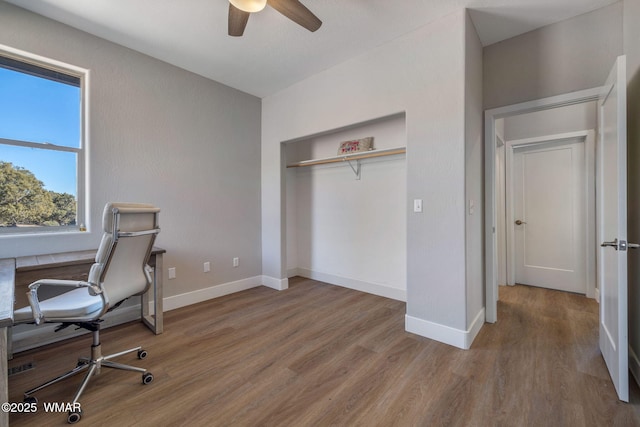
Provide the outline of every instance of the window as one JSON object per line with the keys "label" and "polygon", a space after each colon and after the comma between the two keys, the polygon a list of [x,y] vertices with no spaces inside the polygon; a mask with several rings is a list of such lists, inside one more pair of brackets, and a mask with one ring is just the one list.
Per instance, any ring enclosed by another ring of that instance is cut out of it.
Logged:
{"label": "window", "polygon": [[81,69],[10,50],[0,48],[0,234],[17,234],[38,232],[73,231],[79,230],[85,221],[85,207],[84,184],[85,180],[84,99],[86,71]]}

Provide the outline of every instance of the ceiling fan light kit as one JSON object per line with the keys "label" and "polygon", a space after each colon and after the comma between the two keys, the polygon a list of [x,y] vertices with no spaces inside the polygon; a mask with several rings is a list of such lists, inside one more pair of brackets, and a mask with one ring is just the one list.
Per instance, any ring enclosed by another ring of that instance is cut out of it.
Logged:
{"label": "ceiling fan light kit", "polygon": [[228,33],[231,36],[238,37],[243,35],[246,26],[251,13],[258,12],[262,10],[268,4],[282,14],[299,25],[312,32],[316,31],[322,25],[322,21],[308,9],[298,0],[229,0]]}
{"label": "ceiling fan light kit", "polygon": [[254,12],[258,12],[264,9],[267,3],[267,0],[229,0],[230,3],[237,8],[245,12],[253,13]]}

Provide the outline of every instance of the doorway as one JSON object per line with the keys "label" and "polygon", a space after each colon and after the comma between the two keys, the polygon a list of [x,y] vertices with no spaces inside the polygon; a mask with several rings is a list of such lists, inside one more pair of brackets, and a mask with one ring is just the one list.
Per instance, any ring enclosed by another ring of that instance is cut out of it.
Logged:
{"label": "doorway", "polygon": [[527,111],[541,111],[560,106],[598,100],[598,109],[599,132],[597,156],[597,226],[599,247],[598,264],[598,288],[600,293],[599,336],[601,352],[620,400],[627,402],[629,393],[628,380],[628,345],[627,234],[627,151],[626,58],[623,54],[616,59],[603,86],[597,88],[485,111],[485,180],[486,304],[486,321],[492,323],[497,322],[496,239],[495,166],[496,120]]}
{"label": "doorway", "polygon": [[[560,134],[507,141],[505,148],[504,165],[497,164],[497,171],[506,170],[505,177],[497,176],[498,186],[504,183],[506,196],[504,206],[497,204],[498,217],[504,216],[504,220],[497,223],[503,226],[504,235],[505,257],[499,256],[498,264],[505,277],[504,285],[523,284],[576,293],[595,298],[595,142],[593,129]],[[573,126],[597,125],[595,103],[583,106],[588,122],[577,122]],[[561,114],[555,109],[553,114]]]}
{"label": "doorway", "polygon": [[498,281],[498,262],[497,251],[498,247],[496,235],[497,227],[496,188],[496,139],[498,135],[496,125],[497,120],[524,114],[589,102],[597,101],[601,92],[600,87],[522,103],[493,109],[485,111],[485,254],[486,312],[486,322],[495,323],[497,319]]}

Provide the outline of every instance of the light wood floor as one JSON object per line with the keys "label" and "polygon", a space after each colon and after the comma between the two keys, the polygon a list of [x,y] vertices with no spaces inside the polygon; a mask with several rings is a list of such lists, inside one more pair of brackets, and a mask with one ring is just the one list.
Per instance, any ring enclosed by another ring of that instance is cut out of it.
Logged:
{"label": "light wood floor", "polygon": [[[143,344],[150,356],[139,362],[134,355],[123,357],[121,362],[142,365],[155,374],[154,383],[142,385],[138,374],[107,370],[93,380],[81,401],[84,426],[544,426],[640,426],[640,393],[632,380],[631,404],[619,403],[597,346],[597,304],[581,296],[522,286],[500,288],[499,323],[484,326],[468,352],[404,332],[405,303],[295,277],[286,291],[257,288],[166,313],[164,334],[155,336],[138,322],[106,330],[102,334],[104,354]],[[9,377],[10,397],[12,402],[20,402],[22,391],[75,365],[75,358],[88,352],[89,337],[18,354],[10,367],[33,361],[37,368]],[[35,414],[11,415],[11,426],[46,426],[65,425],[66,413],[45,414],[41,402],[69,402],[80,379],[72,379],[39,392],[40,410]]]}

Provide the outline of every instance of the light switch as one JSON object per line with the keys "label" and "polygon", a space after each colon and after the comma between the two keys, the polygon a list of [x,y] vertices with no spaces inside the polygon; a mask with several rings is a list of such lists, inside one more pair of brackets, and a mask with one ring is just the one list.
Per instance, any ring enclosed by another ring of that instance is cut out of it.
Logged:
{"label": "light switch", "polygon": [[414,199],[414,209],[413,209],[415,213],[420,213],[424,210],[423,209],[422,199]]}

